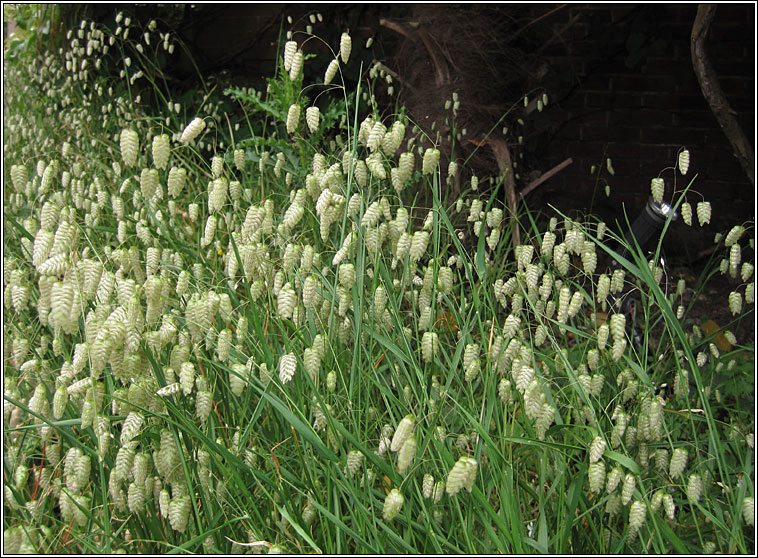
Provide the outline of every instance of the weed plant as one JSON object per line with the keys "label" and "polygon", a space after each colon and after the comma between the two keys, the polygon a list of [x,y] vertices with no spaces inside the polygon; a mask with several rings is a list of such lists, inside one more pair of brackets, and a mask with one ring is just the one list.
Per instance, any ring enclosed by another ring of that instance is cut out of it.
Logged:
{"label": "weed plant", "polygon": [[[322,83],[302,83],[310,36],[288,37],[267,92],[236,88],[226,91],[242,113],[237,121],[218,112],[219,93],[175,100],[156,61],[177,44],[154,24],[139,30],[120,14],[111,30],[86,22],[70,32],[66,50],[5,60],[4,234],[4,546],[9,553],[170,553],[481,553],[754,552],[754,416],[733,393],[753,386],[753,346],[743,346],[730,330],[753,309],[753,266],[740,258],[753,246],[751,222],[720,236],[721,271],[743,280],[726,301],[736,319],[721,332],[725,347],[687,320],[711,270],[693,286],[674,282],[657,266],[660,242],[651,257],[633,243],[624,258],[619,247],[629,227],[530,213],[506,215],[493,187],[486,196],[474,178],[457,199],[448,199],[444,182],[462,168],[441,169],[436,149],[418,150],[418,130],[402,113],[382,118],[370,95],[343,89],[340,71],[356,46],[345,33]],[[691,188],[684,151],[673,170],[680,182],[670,200],[689,225],[708,221],[709,207]],[[612,307],[622,297],[635,297],[641,343],[633,343],[631,318]],[[512,229],[521,222],[523,244],[512,249]],[[430,208],[413,206],[418,191],[433,200]],[[146,95],[166,109],[150,109]]]}

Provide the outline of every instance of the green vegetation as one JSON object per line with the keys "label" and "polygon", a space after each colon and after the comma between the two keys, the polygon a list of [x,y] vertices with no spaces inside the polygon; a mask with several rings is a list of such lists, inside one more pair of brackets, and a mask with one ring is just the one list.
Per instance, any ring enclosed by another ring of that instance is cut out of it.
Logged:
{"label": "green vegetation", "polygon": [[[439,150],[419,150],[420,132],[401,112],[382,118],[370,94],[344,90],[339,70],[351,55],[347,34],[335,51],[331,84],[302,82],[303,50],[288,40],[267,93],[238,88],[175,97],[161,69],[178,44],[153,23],[140,30],[121,15],[110,30],[86,22],[69,32],[64,50],[38,54],[31,44],[6,56],[4,183],[4,540],[7,553],[323,552],[328,553],[680,553],[754,552],[754,415],[739,399],[753,387],[753,346],[743,346],[729,330],[753,308],[753,265],[741,261],[742,248],[753,245],[751,222],[720,237],[721,271],[744,281],[726,300],[736,321],[709,335],[687,319],[713,268],[689,288],[657,268],[660,242],[651,258],[634,245],[625,259],[618,250],[624,232],[589,218],[583,222],[528,211],[509,217],[497,201],[503,177],[474,178],[462,165],[441,169]],[[684,213],[691,197],[702,226],[709,209],[691,189],[683,155],[676,165],[677,188],[671,202]],[[636,298],[641,344],[631,342],[632,325],[608,306],[620,294]],[[445,193],[456,174],[466,184],[456,200]],[[381,67],[373,67],[360,87],[383,78]],[[515,221],[522,225],[522,245],[512,248]],[[619,260],[615,273],[597,262]]]}

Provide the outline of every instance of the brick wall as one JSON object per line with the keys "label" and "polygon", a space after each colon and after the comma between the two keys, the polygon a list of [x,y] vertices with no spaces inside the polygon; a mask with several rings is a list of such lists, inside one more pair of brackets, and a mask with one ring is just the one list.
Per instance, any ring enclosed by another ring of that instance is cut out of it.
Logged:
{"label": "brick wall", "polygon": [[[531,208],[545,208],[549,203],[564,211],[592,211],[610,222],[620,217],[623,203],[632,215],[643,207],[649,194],[650,179],[672,165],[681,146],[689,148],[692,161],[687,179],[699,174],[693,188],[713,203],[714,226],[700,234],[700,248],[712,241],[714,231],[754,217],[755,194],[701,92],[690,59],[690,35],[697,4],[570,4],[543,19],[538,19],[557,5],[534,5],[533,17],[538,22],[529,32],[550,42],[541,51],[552,68],[551,75],[537,84],[547,86],[551,101],[543,117],[549,121],[549,132],[538,137],[531,168],[547,170],[570,156],[574,163],[530,194],[527,201]],[[295,28],[302,28],[312,10],[322,10],[324,23],[313,28],[332,45],[338,44],[340,31],[350,28],[357,45],[369,36],[387,31],[378,26],[378,17],[395,10],[398,17],[409,16],[413,6],[323,5],[254,5],[221,7],[200,24],[185,30],[205,73],[213,70],[216,64],[231,71],[232,76],[270,77],[275,58],[275,42],[282,16],[289,14],[295,19]],[[752,140],[755,135],[755,6],[751,4],[719,4],[708,36],[707,51],[732,108],[737,112],[745,134]],[[611,158],[616,176],[601,175],[611,186],[611,197],[605,197],[604,182],[589,172],[593,164],[603,169],[606,156]],[[329,56],[316,41],[308,46],[320,55],[307,66],[323,69]],[[661,174],[669,183],[675,174],[669,169]]]}
{"label": "brick wall", "polygon": [[[539,167],[548,168],[570,156],[575,163],[541,187],[538,199],[569,209],[581,209],[581,203],[588,205],[597,179],[589,173],[591,166],[604,164],[604,157],[611,157],[616,176],[604,174],[612,188],[609,199],[605,195],[602,181],[597,188],[593,211],[612,214],[624,203],[631,208],[642,208],[649,193],[650,179],[673,163],[681,146],[689,148],[692,162],[687,177],[699,173],[693,187],[712,202],[715,216],[722,210],[743,218],[754,218],[755,193],[701,93],[690,59],[690,34],[697,8],[696,4],[653,4],[643,5],[571,5],[550,18],[551,32],[561,32],[561,38],[545,51],[553,67],[563,67],[575,83],[557,94],[549,118],[560,124],[546,147],[547,159]],[[719,4],[708,37],[707,50],[723,89],[754,147],[755,84],[754,4],[729,5]],[[624,60],[642,39],[647,46],[637,64],[629,68]],[[671,170],[662,173],[667,183],[674,177]]]}
{"label": "brick wall", "polygon": [[[310,23],[309,16],[321,12],[323,21],[312,25],[313,31],[320,39],[309,39],[307,52],[318,57],[306,60],[304,70],[307,76],[311,71],[321,75],[332,56],[327,44],[334,48],[338,46],[341,33],[349,28],[356,41],[364,40],[375,31],[366,27],[366,22],[377,19],[365,17],[369,10],[364,5],[308,4],[238,4],[204,4],[182,23],[180,32],[185,42],[191,45],[193,61],[183,58],[178,72],[187,76],[194,76],[196,63],[204,76],[223,69],[238,80],[259,86],[265,85],[265,79],[272,77],[275,70],[280,30],[293,29],[297,32],[295,39],[301,44],[305,39],[303,32]],[[286,20],[289,15],[293,21],[291,27]]]}

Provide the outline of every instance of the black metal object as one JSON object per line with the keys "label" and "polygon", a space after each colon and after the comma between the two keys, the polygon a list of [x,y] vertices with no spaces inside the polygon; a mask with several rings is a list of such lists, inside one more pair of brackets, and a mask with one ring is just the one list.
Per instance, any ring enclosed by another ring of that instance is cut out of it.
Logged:
{"label": "black metal object", "polygon": [[[631,254],[630,249],[634,244],[635,240],[639,247],[644,251],[647,244],[652,238],[656,237],[661,233],[664,224],[669,215],[672,215],[672,221],[677,219],[678,215],[671,206],[664,202],[658,203],[650,196],[646,205],[633,223],[631,229],[624,237],[624,243],[620,248],[619,254],[627,260]],[[620,263],[614,259],[610,266],[614,269],[620,267]]]}
{"label": "black metal object", "polygon": [[[624,237],[624,242],[617,251],[622,258],[629,259],[635,243],[645,252],[648,243],[653,239],[657,239],[662,231],[667,218],[671,217],[672,222],[679,217],[674,208],[664,202],[656,202],[651,195],[646,205],[633,223],[631,229]],[[610,296],[608,302],[609,313],[623,313],[626,317],[627,329],[635,349],[639,350],[642,345],[642,334],[636,326],[636,300],[630,294],[630,289],[624,289],[620,294]],[[621,268],[621,263],[615,257],[610,265],[613,270]],[[665,260],[662,256],[661,260],[665,269]]]}

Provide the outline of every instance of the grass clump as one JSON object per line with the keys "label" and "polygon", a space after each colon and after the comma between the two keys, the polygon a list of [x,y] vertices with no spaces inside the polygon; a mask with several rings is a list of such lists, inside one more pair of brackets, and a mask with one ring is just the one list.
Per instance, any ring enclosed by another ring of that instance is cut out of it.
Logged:
{"label": "grass clump", "polygon": [[[240,107],[235,116],[221,116],[214,94],[176,102],[149,54],[175,43],[157,28],[132,31],[122,15],[115,33],[85,22],[69,35],[69,49],[6,67],[4,318],[4,537],[9,552],[325,552],[329,553],[750,552],[753,548],[753,418],[725,389],[723,373],[744,386],[752,385],[753,347],[741,346],[732,333],[726,349],[688,324],[683,285],[669,286],[661,268],[635,245],[622,255],[624,226],[614,232],[601,222],[505,214],[494,191],[485,196],[474,186],[454,200],[444,194],[438,152],[417,150],[413,123],[401,114],[382,119],[371,97],[335,85],[353,47],[344,34],[327,69],[333,84],[301,82],[308,40],[289,39],[267,94],[235,87],[226,93]],[[753,309],[752,268],[738,261],[749,225],[726,236],[728,271],[744,280],[728,301],[738,321]],[[620,297],[635,297],[641,342],[634,342],[631,319],[611,306]],[[109,44],[125,67],[119,80],[96,66]],[[528,231],[521,245],[511,248],[513,223],[519,218]],[[689,184],[674,193],[676,208],[692,194]],[[166,113],[140,102],[140,86]],[[431,208],[414,205],[417,192],[432,200]],[[605,270],[598,261],[618,261],[616,271]]]}

